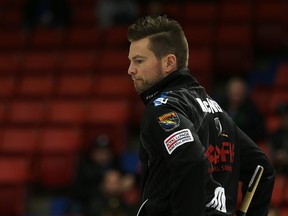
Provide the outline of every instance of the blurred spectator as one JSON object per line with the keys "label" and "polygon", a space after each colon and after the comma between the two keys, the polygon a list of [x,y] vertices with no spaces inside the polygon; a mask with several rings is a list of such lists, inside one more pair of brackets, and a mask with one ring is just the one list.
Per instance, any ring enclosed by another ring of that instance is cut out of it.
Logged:
{"label": "blurred spectator", "polygon": [[227,84],[226,93],[226,97],[219,101],[223,108],[234,120],[240,129],[242,129],[251,139],[257,143],[262,141],[266,139],[267,137],[266,131],[265,120],[255,103],[252,100],[249,95],[248,88],[246,81],[238,77],[234,77],[229,80]]}
{"label": "blurred spectator", "polygon": [[138,1],[130,0],[98,0],[96,9],[100,28],[105,29],[110,27],[111,26],[115,25],[128,24],[139,16],[139,6],[137,2]]}
{"label": "blurred spectator", "polygon": [[280,105],[277,111],[279,116],[280,124],[279,128],[274,132],[270,135],[269,141],[271,153],[272,162],[278,174],[283,174],[287,175],[288,173],[288,103]]}
{"label": "blurred spectator", "polygon": [[35,27],[44,25],[45,26],[49,26],[64,27],[70,24],[70,11],[67,3],[66,0],[26,0],[23,9],[24,22],[23,24],[25,28],[33,28]]}
{"label": "blurred spectator", "polygon": [[[121,173],[117,170],[108,170],[104,175],[102,183],[98,191],[94,196],[93,205],[91,205],[91,210],[89,216],[91,215],[96,216],[128,216],[128,209],[125,205],[122,200],[122,178]],[[129,185],[126,186],[130,187]]]}
{"label": "blurred spectator", "polygon": [[95,197],[99,190],[99,185],[101,184],[103,177],[107,171],[113,168],[117,168],[117,160],[111,149],[110,141],[108,136],[104,135],[99,135],[96,139],[89,147],[90,147],[85,154],[82,155],[79,159],[78,167],[76,173],[73,186],[71,191],[71,195],[73,200],[73,207],[72,212],[83,212],[85,216],[93,215],[93,208],[92,208]]}
{"label": "blurred spectator", "polygon": [[70,209],[70,213],[73,215],[94,216],[125,216],[136,215],[138,204],[138,198],[139,194],[135,174],[121,171],[121,163],[117,156],[112,152],[110,140],[108,136],[104,134],[105,135],[99,135],[91,145],[86,154],[84,154],[79,158],[79,162],[73,186],[71,190],[71,197],[72,201]]}

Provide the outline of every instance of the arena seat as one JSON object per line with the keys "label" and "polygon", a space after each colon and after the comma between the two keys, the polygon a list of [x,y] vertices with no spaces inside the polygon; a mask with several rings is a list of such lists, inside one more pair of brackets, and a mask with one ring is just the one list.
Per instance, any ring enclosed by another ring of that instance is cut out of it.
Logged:
{"label": "arena seat", "polygon": [[75,50],[70,50],[72,51],[67,51],[62,54],[60,58],[61,59],[60,70],[61,73],[64,72],[83,71],[94,72],[96,68],[97,64],[96,54],[94,51],[82,50],[83,51]]}
{"label": "arena seat", "polygon": [[67,49],[75,49],[94,50],[98,48],[101,44],[101,34],[99,30],[96,26],[88,27],[78,26],[74,26],[69,29],[68,29],[64,44]]}
{"label": "arena seat", "polygon": [[95,81],[94,74],[91,72],[86,73],[83,71],[79,71],[79,74],[77,71],[73,71],[76,73],[69,73],[69,71],[67,71],[60,74],[58,76],[58,83],[56,87],[55,92],[57,96],[73,96],[77,97],[81,96],[83,97],[87,96],[91,96],[93,86],[94,86]]}
{"label": "arena seat", "polygon": [[64,31],[59,29],[36,28],[32,33],[31,38],[30,45],[29,43],[30,49],[41,49],[50,50],[52,49],[57,50],[61,48],[62,48],[64,40]]}
{"label": "arena seat", "polygon": [[26,161],[22,159],[12,158],[0,158],[0,171],[1,169],[0,176],[0,216],[16,216],[23,215],[25,211],[26,203],[26,197],[27,193],[26,188],[27,179],[29,178],[29,173],[26,165]]}
{"label": "arena seat", "polygon": [[55,99],[51,101],[50,102],[48,106],[47,121],[49,123],[51,123],[57,125],[68,125],[73,126],[71,125],[77,126],[82,125],[85,123],[87,115],[86,109],[85,102],[81,100],[71,100]]}
{"label": "arena seat", "polygon": [[251,23],[253,14],[252,15],[253,10],[253,6],[251,2],[252,1],[232,1],[222,0],[219,4],[219,21],[218,21],[220,25],[224,23],[229,23],[233,24],[240,23],[247,23],[245,24]]}
{"label": "arena seat", "polygon": [[280,64],[277,69],[275,77],[274,85],[278,88],[282,88],[287,90],[287,95],[288,93],[288,66],[287,62],[286,64],[282,63],[284,64]]}
{"label": "arena seat", "polygon": [[24,73],[35,73],[39,75],[46,73],[54,73],[58,67],[59,60],[59,56],[57,51],[42,51],[44,50],[38,51],[30,50],[26,52],[23,52],[23,62],[21,65],[21,71]]}
{"label": "arena seat", "polygon": [[19,84],[19,86],[16,90],[15,95],[21,97],[32,97],[36,96],[41,97],[48,97],[52,95],[54,91],[55,83],[55,79],[53,74],[51,73],[45,74],[41,74],[41,71],[39,71],[39,74],[33,75],[25,75],[21,76]]}
{"label": "arena seat", "polygon": [[16,86],[16,81],[15,76],[11,75],[6,75],[8,76],[0,76],[0,97],[3,98],[8,98],[14,95]]}
{"label": "arena seat", "polygon": [[44,122],[46,113],[45,101],[33,100],[26,100],[22,99],[16,100],[16,99],[10,102],[8,106],[7,121],[9,124],[16,125],[40,125]]}

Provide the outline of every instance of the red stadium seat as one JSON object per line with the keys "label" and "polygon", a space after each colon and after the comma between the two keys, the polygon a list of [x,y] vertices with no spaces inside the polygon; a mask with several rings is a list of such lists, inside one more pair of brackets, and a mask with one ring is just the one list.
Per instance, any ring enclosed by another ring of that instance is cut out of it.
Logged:
{"label": "red stadium seat", "polygon": [[20,10],[24,5],[24,1],[18,0],[6,0],[6,6],[9,8],[18,8]]}
{"label": "red stadium seat", "polygon": [[27,190],[25,186],[18,184],[1,184],[0,182],[0,215],[3,216],[13,216],[24,215],[26,211],[26,207],[27,203],[26,202],[28,198],[27,196],[26,198],[27,192]]}
{"label": "red stadium seat", "polygon": [[189,67],[193,76],[198,80],[201,85],[205,87],[208,92],[211,90],[212,78],[213,60],[211,51],[208,49],[202,48],[198,48],[200,49],[194,49],[190,50],[189,57]]}
{"label": "red stadium seat", "polygon": [[95,124],[113,124],[117,125],[118,124],[122,125],[126,124],[129,116],[128,103],[124,100],[92,100],[88,105],[88,111],[86,111],[90,114],[88,119],[90,123]]}
{"label": "red stadium seat", "polygon": [[274,132],[279,128],[280,124],[280,120],[278,115],[274,114],[270,114],[265,117],[265,122],[268,133],[270,134]]}
{"label": "red stadium seat", "polygon": [[255,11],[255,21],[259,23],[264,22],[286,22],[288,18],[287,9],[288,11],[288,6],[286,1],[280,0],[269,1],[265,0],[257,0],[255,6],[256,6]]}
{"label": "red stadium seat", "polygon": [[81,143],[81,135],[79,129],[75,128],[67,127],[48,127],[43,129],[39,149],[39,155],[38,159],[36,163],[36,167],[35,171],[36,181],[41,185],[47,188],[63,188],[69,186],[69,185],[73,179],[76,165],[77,153],[80,147]]}
{"label": "red stadium seat", "polygon": [[271,1],[263,1],[257,0],[255,6],[256,4],[255,11],[255,27],[254,25],[255,33],[255,45],[258,50],[263,51],[269,52],[280,51],[280,50],[286,52],[288,45],[288,30],[287,26],[288,20],[288,6],[286,1],[279,0]]}
{"label": "red stadium seat", "polygon": [[64,32],[63,30],[55,29],[37,28],[32,34],[31,37],[31,43],[30,41],[31,48],[42,49],[48,49],[46,50],[55,49],[59,49],[62,47],[64,40]]}
{"label": "red stadium seat", "polygon": [[280,207],[279,210],[279,215],[282,216],[288,216],[288,208],[286,207]]}
{"label": "red stadium seat", "polygon": [[287,90],[287,95],[288,93],[288,64],[281,64],[277,69],[274,84],[277,88],[282,88]]}
{"label": "red stadium seat", "polygon": [[244,24],[237,24],[239,25],[231,24],[222,24],[224,25],[219,25],[216,32],[216,44],[219,46],[235,46],[242,47],[240,46],[250,47],[252,43],[252,31],[250,25]]}
{"label": "red stadium seat", "polygon": [[287,186],[287,177],[282,175],[278,175],[280,174],[276,175],[275,180],[273,191],[271,199],[271,206],[276,207],[278,207],[282,205],[284,200],[284,197],[283,197],[285,189]]}
{"label": "red stadium seat", "polygon": [[193,3],[189,2],[184,6],[183,17],[183,22],[187,23],[188,24],[207,24],[211,25],[216,23],[217,13],[216,14],[217,10],[216,4],[212,3],[205,2],[203,3]]}
{"label": "red stadium seat", "polygon": [[[20,60],[20,56],[18,53],[12,52],[4,53],[6,52],[1,52],[0,55],[0,74],[17,74],[15,73],[19,72]],[[1,37],[2,32],[0,35],[0,39]]]}
{"label": "red stadium seat", "polygon": [[48,117],[47,115],[48,122],[58,124],[79,125],[84,124],[87,116],[85,103],[81,100],[54,100],[49,103]]}
{"label": "red stadium seat", "polygon": [[198,48],[200,49],[194,49],[190,50],[189,55],[189,67],[192,71],[193,74],[193,71],[206,73],[210,74],[212,71],[213,66],[213,62],[211,50],[203,48]]}
{"label": "red stadium seat", "polygon": [[106,49],[108,50],[104,50],[104,51],[99,58],[99,72],[102,74],[127,74],[128,68],[129,66],[128,55],[126,50],[122,50]]}
{"label": "red stadium seat", "polygon": [[191,45],[192,49],[199,47],[203,47],[212,48],[214,44],[215,40],[215,35],[214,28],[208,25],[190,25],[188,24],[184,26],[183,27],[189,45]]}
{"label": "red stadium seat", "polygon": [[36,73],[40,75],[44,73],[44,72],[49,73],[54,73],[56,70],[58,66],[59,60],[59,56],[57,52],[55,51],[26,51],[28,52],[24,53],[23,60],[23,64],[21,68],[24,73]]}
{"label": "red stadium seat", "polygon": [[167,16],[177,20],[177,21],[181,23],[183,20],[183,13],[182,8],[183,10],[184,3],[174,2],[164,2],[166,3],[162,5],[162,9],[163,13],[167,14]]}
{"label": "red stadium seat", "polygon": [[0,37],[0,50],[15,51],[23,50],[27,45],[28,44],[27,41],[28,37],[27,32],[25,32],[17,29],[15,30],[9,30],[1,32]]}
{"label": "red stadium seat", "polygon": [[269,106],[267,106],[267,98],[271,98],[272,92],[272,90],[270,86],[262,85],[258,85],[252,90],[251,95],[252,100],[256,103],[257,107],[260,111],[262,114],[266,115],[270,114],[270,110],[271,111]]}
{"label": "red stadium seat", "polygon": [[90,72],[94,72],[97,64],[96,53],[92,51],[88,51],[84,50],[86,51],[74,51],[66,52],[62,55],[61,60],[60,68],[61,72],[85,71]]}
{"label": "red stadium seat", "polygon": [[42,155],[46,155],[69,154],[77,152],[79,149],[81,145],[81,134],[79,130],[80,129],[75,128],[67,127],[69,128],[63,127],[47,127],[49,128],[44,128],[40,135],[39,153]]}
{"label": "red stadium seat", "polygon": [[29,173],[26,165],[26,161],[21,159],[11,158],[0,158],[0,171],[1,169],[0,176],[0,215],[7,216],[13,216],[24,215],[25,211],[26,203],[26,184],[29,177]]}
{"label": "red stadium seat", "polygon": [[246,75],[251,71],[252,67],[252,50],[249,48],[224,47],[226,48],[220,48],[216,50],[215,57],[215,69],[217,74],[220,75],[242,75],[242,74]]}
{"label": "red stadium seat", "polygon": [[77,158],[75,155],[70,154],[68,155],[42,155],[39,159],[37,165],[37,183],[46,188],[51,189],[67,188],[72,182],[74,178],[75,174]]}
{"label": "red stadium seat", "polygon": [[219,5],[219,24],[228,23],[234,24],[239,23],[247,23],[245,24],[251,23],[252,19],[253,6],[251,2],[252,1],[232,1],[222,0]]}
{"label": "red stadium seat", "polygon": [[7,102],[6,100],[1,100],[0,103],[0,114],[1,124],[5,124],[7,119],[7,113],[8,109]]}
{"label": "red stadium seat", "polygon": [[37,75],[27,75],[23,76],[20,80],[19,86],[16,91],[17,95],[20,96],[38,96],[45,97],[50,96],[53,94],[55,81],[54,78],[53,74],[47,74],[43,75],[39,74]]}
{"label": "red stadium seat", "polygon": [[253,55],[251,46],[252,44],[252,33],[249,25],[244,24],[234,25],[229,24],[229,25],[224,24],[219,26],[216,35],[215,65],[215,68],[218,74],[222,75],[233,74],[247,74],[251,70],[252,64],[252,60]]}
{"label": "red stadium seat", "polygon": [[1,169],[0,176],[0,184],[21,184],[26,183],[29,178],[28,166],[27,161],[21,158],[2,158],[1,156],[0,161],[0,171]]}
{"label": "red stadium seat", "polygon": [[[95,94],[101,98],[118,98],[128,99],[136,96],[136,92],[134,88],[132,79],[126,74],[120,75],[106,75],[104,74],[98,78],[94,89]],[[110,84],[113,83],[112,85]]]}
{"label": "red stadium seat", "polygon": [[91,73],[84,74],[78,73],[80,74],[73,74],[63,73],[63,74],[59,76],[59,81],[56,90],[56,94],[62,96],[91,96],[92,90],[92,88],[94,84],[94,75]]}
{"label": "red stadium seat", "polygon": [[1,155],[20,156],[25,158],[29,160],[32,160],[32,158],[36,152],[39,142],[38,130],[34,128],[19,128],[11,127],[13,128],[8,127],[10,128],[4,128],[2,134],[3,132],[3,138],[2,143],[0,146],[0,151]]}
{"label": "red stadium seat", "polygon": [[117,49],[115,48],[122,49],[120,48],[128,49],[129,45],[129,43],[127,39],[127,26],[111,26],[104,31],[103,36],[103,48],[108,48]]}
{"label": "red stadium seat", "polygon": [[97,28],[96,26],[89,27],[85,27],[81,26],[82,27],[74,27],[69,29],[67,35],[67,37],[65,41],[65,46],[68,48],[79,48],[84,49],[82,48],[91,49],[96,49],[101,43],[100,39],[101,37],[100,32]]}
{"label": "red stadium seat", "polygon": [[9,76],[1,76],[0,79],[0,97],[4,97],[5,98],[10,97],[14,95],[14,91],[16,86],[16,83],[15,76],[11,76],[11,75]]}
{"label": "red stadium seat", "polygon": [[277,110],[278,106],[284,103],[288,103],[288,93],[287,89],[278,89],[277,87],[273,90],[270,101],[268,105],[271,111],[275,113]]}
{"label": "red stadium seat", "polygon": [[89,103],[87,112],[89,113],[88,124],[92,129],[91,133],[86,136],[91,138],[91,136],[96,137],[97,131],[103,132],[108,131],[108,133],[113,139],[112,149],[117,153],[122,152],[126,142],[127,130],[128,123],[130,116],[130,112],[129,107],[126,101],[113,99],[115,100],[94,100]]}
{"label": "red stadium seat", "polygon": [[5,6],[6,8],[7,0],[0,0],[0,4],[4,7]]}
{"label": "red stadium seat", "polygon": [[43,123],[45,118],[45,106],[44,102],[40,101],[26,100],[15,100],[10,103],[9,108],[9,112],[7,117],[7,121],[11,124],[33,124],[38,125]]}
{"label": "red stadium seat", "polygon": [[20,25],[21,27],[22,18],[21,9],[20,9],[16,7],[8,7],[1,11],[2,13],[1,19],[0,22],[0,26],[4,28],[5,29],[19,29]]}
{"label": "red stadium seat", "polygon": [[97,15],[94,4],[93,6],[87,5],[83,5],[85,6],[81,6],[73,7],[73,19],[72,21],[74,26],[89,26],[96,27],[97,25]]}
{"label": "red stadium seat", "polygon": [[258,141],[257,144],[260,148],[266,155],[271,162],[272,160],[271,151],[269,146],[269,142],[266,140],[262,140],[264,141]]}
{"label": "red stadium seat", "polygon": [[288,34],[287,25],[283,25],[278,23],[274,23],[272,24],[269,23],[265,24],[258,24],[255,28],[255,47],[259,50],[263,52],[279,52],[281,51],[286,52],[288,45]]}

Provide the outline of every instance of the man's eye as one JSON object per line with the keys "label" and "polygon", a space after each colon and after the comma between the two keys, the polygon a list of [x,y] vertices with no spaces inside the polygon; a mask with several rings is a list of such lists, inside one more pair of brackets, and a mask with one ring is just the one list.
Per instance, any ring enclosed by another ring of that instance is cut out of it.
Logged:
{"label": "man's eye", "polygon": [[135,60],[136,65],[137,64],[140,64],[144,61],[142,60]]}

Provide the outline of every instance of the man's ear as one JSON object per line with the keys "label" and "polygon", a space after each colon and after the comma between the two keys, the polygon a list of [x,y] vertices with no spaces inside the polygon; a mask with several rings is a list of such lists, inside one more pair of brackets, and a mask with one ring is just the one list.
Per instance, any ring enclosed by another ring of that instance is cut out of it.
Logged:
{"label": "man's ear", "polygon": [[168,54],[165,58],[164,66],[164,70],[166,73],[170,73],[176,70],[177,68],[177,60],[175,55],[173,54]]}

